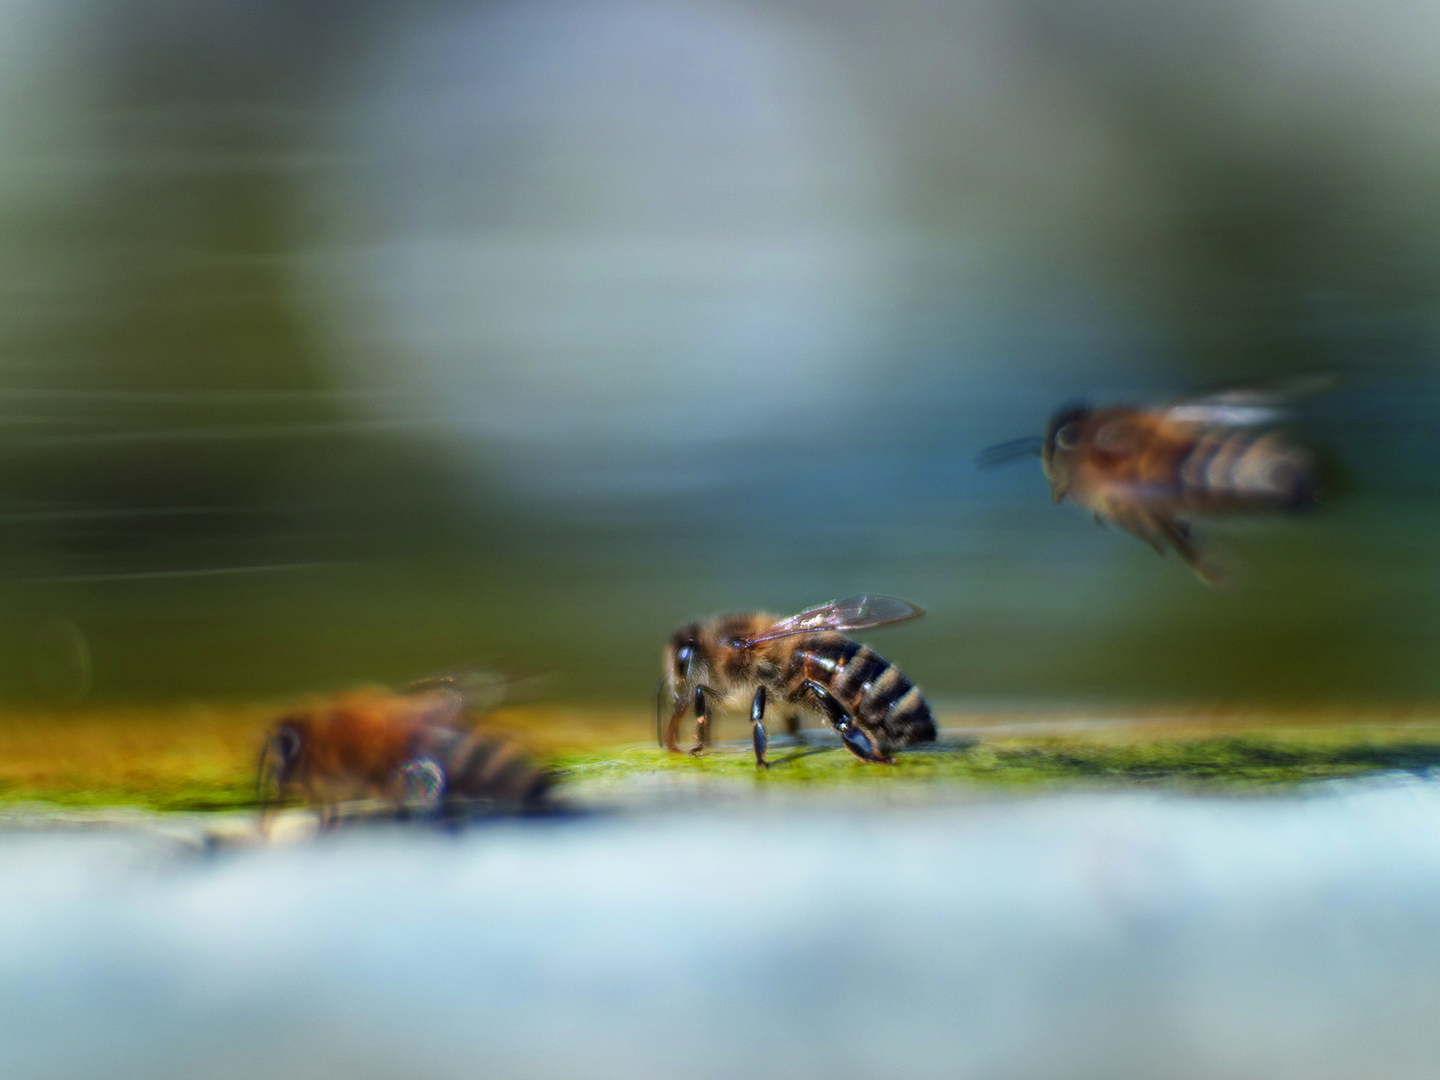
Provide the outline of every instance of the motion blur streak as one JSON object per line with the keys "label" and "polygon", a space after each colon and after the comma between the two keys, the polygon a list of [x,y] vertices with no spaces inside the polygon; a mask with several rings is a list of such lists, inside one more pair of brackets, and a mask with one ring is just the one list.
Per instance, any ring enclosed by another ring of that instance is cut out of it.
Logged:
{"label": "motion blur streak", "polygon": [[[937,704],[1131,701],[1428,703],[1440,696],[1440,440],[1434,439],[1440,248],[1440,16],[1420,3],[1214,3],[733,0],[321,0],[189,6],[174,0],[0,0],[0,696],[54,695],[45,629],[62,619],[88,646],[86,693],[100,700],[279,693],[413,676],[474,660],[563,675],[556,694],[640,703],[651,683],[657,634],[717,610],[786,609],[866,590],[915,598],[932,612],[924,624],[895,631],[893,651]],[[1043,505],[1042,489],[970,468],[979,449],[1039,428],[1058,401],[1150,401],[1305,372],[1334,373],[1337,390],[1300,408],[1296,437],[1339,463],[1352,494],[1304,521],[1254,524],[1227,596],[1205,596],[1152,553]]]}
{"label": "motion blur streak", "polygon": [[896,282],[890,262],[897,208],[886,178],[894,151],[871,138],[838,59],[781,19],[727,3],[546,0],[448,9],[417,20],[352,83],[332,169],[314,192],[315,216],[329,222],[315,275],[332,291],[330,320],[342,373],[428,397],[466,446],[521,491],[623,498],[677,482],[636,463],[677,455],[693,471],[696,452],[747,442],[783,424],[789,441],[826,438],[840,417],[857,415]]}

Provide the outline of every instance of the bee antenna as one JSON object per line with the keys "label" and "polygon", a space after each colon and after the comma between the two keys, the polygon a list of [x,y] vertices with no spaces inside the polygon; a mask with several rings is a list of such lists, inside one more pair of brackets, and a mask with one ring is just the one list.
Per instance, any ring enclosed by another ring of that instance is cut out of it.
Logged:
{"label": "bee antenna", "polygon": [[664,742],[662,728],[663,724],[662,715],[663,708],[662,700],[666,677],[662,675],[656,686],[656,733],[657,745],[663,748]]}
{"label": "bee antenna", "polygon": [[1041,457],[1043,449],[1043,439],[1038,436],[1028,436],[991,446],[981,451],[974,460],[976,467],[988,468],[1010,463],[1025,457]]}

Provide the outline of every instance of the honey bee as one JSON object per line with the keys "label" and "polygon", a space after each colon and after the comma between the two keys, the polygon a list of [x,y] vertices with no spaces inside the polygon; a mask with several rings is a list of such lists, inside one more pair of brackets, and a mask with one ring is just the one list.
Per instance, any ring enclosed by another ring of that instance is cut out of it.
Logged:
{"label": "honey bee", "polygon": [[263,831],[269,811],[276,802],[297,798],[318,811],[323,828],[336,823],[343,800],[379,799],[391,804],[397,813],[416,807],[453,816],[466,811],[530,811],[544,808],[553,778],[532,764],[514,744],[499,736],[472,729],[463,722],[466,703],[462,693],[432,680],[420,689],[399,693],[380,688],[361,689],[290,712],[271,729],[262,748],[257,778],[257,795]]}
{"label": "honey bee", "polygon": [[[760,612],[730,614],[679,628],[665,647],[665,671],[657,695],[657,736],[662,745],[676,753],[678,728],[692,704],[696,717],[697,744],[690,752],[697,755],[708,742],[709,704],[750,695],[753,744],[757,767],[769,767],[765,756],[768,740],[763,720],[771,696],[791,707],[816,711],[838,732],[846,748],[865,763],[890,763],[892,749],[935,740],[936,731],[929,707],[920,691],[898,668],[842,633],[912,619],[925,614],[918,606],[886,596],[861,595],[825,604],[782,619]],[[662,737],[658,731],[664,693],[668,687],[672,710]]]}
{"label": "honey bee", "polygon": [[1294,383],[1275,389],[1235,389],[1155,407],[1067,405],[1053,414],[1043,439],[1027,438],[989,448],[979,458],[980,465],[997,464],[1024,456],[1039,455],[1055,504],[1067,498],[1093,514],[1097,522],[1111,522],[1151,544],[1158,553],[1171,548],[1206,584],[1218,584],[1220,575],[1201,553],[1189,525],[1191,519],[1294,510],[1314,504],[1319,490],[1315,457],[1272,425],[1280,418],[1279,401],[1311,387]]}

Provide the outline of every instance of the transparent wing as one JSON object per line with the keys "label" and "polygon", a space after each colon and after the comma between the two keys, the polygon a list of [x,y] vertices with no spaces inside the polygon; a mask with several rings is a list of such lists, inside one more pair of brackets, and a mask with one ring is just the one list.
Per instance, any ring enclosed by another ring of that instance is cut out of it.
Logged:
{"label": "transparent wing", "polygon": [[881,595],[862,594],[813,608],[776,622],[748,640],[747,645],[795,635],[820,632],[858,630],[913,619],[925,614],[924,609],[900,599]]}
{"label": "transparent wing", "polygon": [[515,681],[494,671],[481,668],[465,668],[450,672],[444,672],[417,680],[405,687],[403,694],[416,697],[447,697],[455,702],[456,711],[465,710],[484,713],[492,711],[510,696]]}
{"label": "transparent wing", "polygon": [[464,697],[457,691],[447,688],[435,687],[408,692],[404,695],[409,715],[414,722],[423,726],[445,726],[458,722],[465,710]]}
{"label": "transparent wing", "polygon": [[1229,426],[1251,426],[1272,423],[1282,418],[1287,406],[1298,397],[1328,389],[1336,383],[1335,377],[1327,374],[1313,374],[1266,383],[1227,388],[1181,399],[1165,408],[1165,416],[1172,421]]}

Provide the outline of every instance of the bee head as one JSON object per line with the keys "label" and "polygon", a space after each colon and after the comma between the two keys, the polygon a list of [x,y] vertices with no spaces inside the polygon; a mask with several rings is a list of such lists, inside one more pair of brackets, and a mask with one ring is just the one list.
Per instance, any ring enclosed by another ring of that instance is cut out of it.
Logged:
{"label": "bee head", "polygon": [[657,745],[667,746],[664,722],[667,706],[673,714],[671,722],[671,740],[682,709],[682,703],[702,676],[703,655],[700,639],[701,627],[697,622],[679,628],[667,642],[664,658],[664,670],[656,686],[656,729]]}
{"label": "bee head", "polygon": [[1058,503],[1065,497],[1073,481],[1076,457],[1083,424],[1093,412],[1092,407],[1082,403],[1070,403],[1055,413],[1048,423],[1042,449],[1042,465],[1050,485],[1054,501]]}
{"label": "bee head", "polygon": [[257,800],[263,807],[271,797],[283,798],[293,781],[304,748],[304,738],[300,724],[287,718],[279,723],[272,731],[262,749],[256,784]]}
{"label": "bee head", "polygon": [[672,636],[666,649],[666,674],[678,692],[683,688],[688,688],[697,669],[703,665],[705,658],[700,639],[700,628],[698,624],[690,624],[679,629]]}
{"label": "bee head", "polygon": [[299,725],[290,721],[282,721],[273,731],[271,737],[271,748],[281,768],[287,773],[293,770],[298,761],[303,745],[303,737]]}

